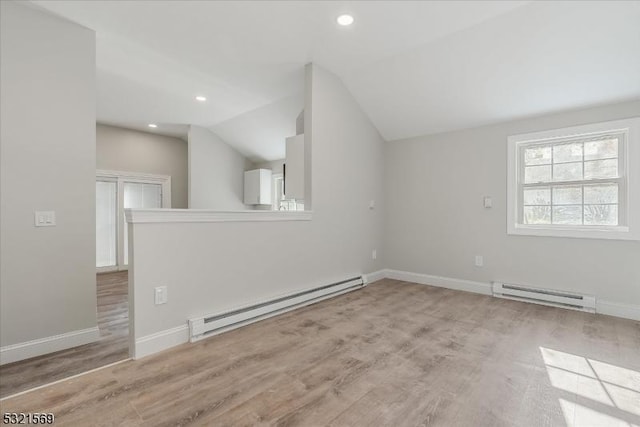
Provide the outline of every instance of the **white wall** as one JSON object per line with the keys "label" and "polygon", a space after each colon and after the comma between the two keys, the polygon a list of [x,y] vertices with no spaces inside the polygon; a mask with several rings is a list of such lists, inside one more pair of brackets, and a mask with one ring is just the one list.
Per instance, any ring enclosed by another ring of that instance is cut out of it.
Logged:
{"label": "white wall", "polygon": [[187,142],[178,138],[133,130],[101,124],[97,124],[96,129],[96,168],[104,170],[111,170],[166,175],[171,176],[171,200],[173,208],[188,208],[188,177]]}
{"label": "white wall", "polygon": [[[602,301],[640,305],[640,242],[520,236],[507,236],[506,228],[507,137],[510,135],[631,117],[640,115],[640,101],[551,115],[474,129],[387,143],[385,148],[387,211],[385,233],[386,267],[398,270],[483,282],[500,281],[557,289],[572,290],[595,295]],[[483,196],[492,196],[493,209],[483,209]],[[485,266],[480,268],[474,266],[474,255],[483,255]],[[640,165],[640,159],[634,159],[634,165]]]}
{"label": "white wall", "polygon": [[[132,228],[133,238],[133,269],[130,273],[133,283],[134,338],[140,343],[141,338],[172,328],[184,326],[189,318],[235,307],[295,290],[304,289],[377,270],[382,267],[382,224],[383,140],[338,78],[314,65],[313,78],[307,94],[305,112],[312,112],[311,120],[305,120],[305,135],[311,138],[313,170],[313,212],[311,221],[134,224]],[[153,305],[153,286],[168,285],[169,304],[158,306]],[[369,211],[369,200],[375,200],[379,208]],[[372,260],[371,251],[378,248],[378,260]]]}
{"label": "white wall", "polygon": [[244,171],[252,168],[251,162],[209,130],[202,127],[191,125],[188,136],[189,208],[194,209],[237,210],[243,210],[247,209],[243,202]]}
{"label": "white wall", "polygon": [[267,162],[263,162],[255,164],[254,166],[255,168],[268,169],[272,170],[273,175],[274,174],[283,173],[283,166],[285,162],[285,159],[277,160]]}
{"label": "white wall", "polygon": [[[95,224],[95,37],[93,31],[18,3],[1,1],[0,66],[1,180],[0,287],[1,294],[0,327],[0,342],[3,347],[64,333],[96,327]],[[56,212],[57,227],[34,228],[34,210],[52,210]]]}
{"label": "white wall", "polygon": [[[299,88],[300,92],[280,99],[274,102],[244,113],[211,127],[212,131],[223,140],[234,147],[238,151],[253,162],[257,162],[269,159],[276,159],[285,157],[285,139],[296,133],[296,118],[304,106],[304,94],[302,83]],[[300,68],[300,75],[304,69]]]}

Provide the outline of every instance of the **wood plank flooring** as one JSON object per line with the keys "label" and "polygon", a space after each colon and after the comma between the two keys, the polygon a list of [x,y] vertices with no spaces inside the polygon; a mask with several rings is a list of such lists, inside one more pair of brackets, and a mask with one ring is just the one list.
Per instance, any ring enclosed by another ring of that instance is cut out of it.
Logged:
{"label": "wood plank flooring", "polygon": [[186,344],[138,361],[129,361],[1,402],[3,412],[53,412],[59,425],[82,426],[269,425],[292,426],[489,426],[640,425],[640,322],[529,304],[393,280],[382,280],[366,288],[192,344]]}
{"label": "wood plank flooring", "polygon": [[7,396],[116,362],[128,358],[128,282],[127,271],[97,275],[97,318],[101,337],[99,341],[89,344],[26,360],[0,366],[0,397]]}

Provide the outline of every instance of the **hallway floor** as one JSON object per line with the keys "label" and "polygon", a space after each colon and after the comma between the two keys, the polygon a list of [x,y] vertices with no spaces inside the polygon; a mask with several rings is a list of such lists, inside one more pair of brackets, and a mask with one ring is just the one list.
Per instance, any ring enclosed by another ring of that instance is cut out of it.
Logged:
{"label": "hallway floor", "polygon": [[81,346],[64,350],[54,353],[0,366],[0,398],[8,396],[119,361],[129,359],[128,350],[128,271],[97,274],[97,287],[98,325],[101,336],[99,341]]}

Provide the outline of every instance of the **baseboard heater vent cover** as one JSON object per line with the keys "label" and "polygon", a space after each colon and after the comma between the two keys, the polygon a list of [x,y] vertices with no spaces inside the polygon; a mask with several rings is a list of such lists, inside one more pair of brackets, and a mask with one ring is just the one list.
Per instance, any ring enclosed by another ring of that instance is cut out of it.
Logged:
{"label": "baseboard heater vent cover", "polygon": [[554,290],[530,287],[528,286],[493,282],[492,285],[493,296],[497,297],[539,304],[595,313],[596,303],[596,298],[593,296],[571,293],[563,291]]}
{"label": "baseboard heater vent cover", "polygon": [[190,332],[190,341],[194,342],[219,333],[223,332],[307,305],[364,287],[365,285],[362,276],[352,278],[315,288],[298,292],[277,298],[224,312],[188,320]]}

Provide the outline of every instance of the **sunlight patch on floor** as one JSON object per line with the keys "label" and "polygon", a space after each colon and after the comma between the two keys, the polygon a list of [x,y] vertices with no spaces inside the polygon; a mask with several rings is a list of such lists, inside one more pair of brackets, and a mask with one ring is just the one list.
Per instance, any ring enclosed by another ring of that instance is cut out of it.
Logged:
{"label": "sunlight patch on floor", "polygon": [[620,367],[581,356],[543,347],[539,348],[545,364],[551,385],[558,389],[582,398],[594,403],[590,407],[564,398],[559,399],[560,404],[567,426],[630,426],[635,427],[640,425],[640,372]]}
{"label": "sunlight patch on floor", "polygon": [[626,421],[573,402],[568,401],[564,399],[559,399],[562,410],[568,427],[638,427],[638,425]]}

